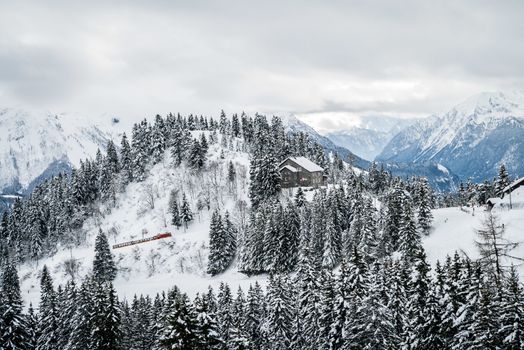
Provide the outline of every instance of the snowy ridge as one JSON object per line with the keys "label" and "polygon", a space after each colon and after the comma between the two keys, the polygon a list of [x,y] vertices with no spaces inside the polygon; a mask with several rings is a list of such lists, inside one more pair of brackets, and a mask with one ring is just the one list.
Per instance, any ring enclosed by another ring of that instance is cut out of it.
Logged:
{"label": "snowy ridge", "polygon": [[53,172],[48,169],[58,162],[77,166],[80,160],[94,155],[98,148],[104,149],[112,132],[116,134],[117,126],[112,124],[110,118],[96,122],[89,118],[76,115],[46,113],[14,109],[0,109],[0,158],[0,192],[8,190],[9,192],[22,191],[28,188],[32,181],[48,170],[52,176]]}
{"label": "snowy ridge", "polygon": [[479,181],[493,177],[500,162],[504,161],[510,172],[518,175],[524,173],[524,166],[522,160],[524,156],[524,94],[520,92],[505,93],[498,92],[494,93],[482,93],[472,97],[443,114],[434,115],[409,127],[395,136],[377,157],[378,160],[390,162],[423,163],[431,162],[443,165],[462,179],[472,178]]}

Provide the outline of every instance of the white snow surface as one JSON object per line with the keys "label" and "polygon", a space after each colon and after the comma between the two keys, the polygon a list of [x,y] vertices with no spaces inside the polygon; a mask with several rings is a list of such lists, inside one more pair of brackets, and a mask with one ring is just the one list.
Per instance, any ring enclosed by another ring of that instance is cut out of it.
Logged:
{"label": "white snow surface", "polygon": [[318,165],[310,160],[304,157],[290,157],[289,159],[302,167],[308,171],[311,172],[323,171],[323,168],[322,168]]}
{"label": "white snow surface", "polygon": [[[429,261],[434,264],[437,260],[444,261],[447,255],[453,255],[455,251],[468,256],[473,259],[478,258],[478,251],[475,245],[475,240],[477,239],[475,230],[483,227],[482,222],[489,213],[484,206],[471,208],[458,208],[458,207],[438,209],[433,211],[434,218],[433,229],[429,236],[423,238],[423,243],[427,253]],[[512,192],[512,209],[510,209],[509,198],[507,195],[494,206],[491,213],[496,216],[500,225],[504,224],[505,237],[514,242],[524,242],[524,187],[520,187]],[[518,257],[524,258],[524,245],[517,247],[513,254]],[[524,277],[524,266],[518,266],[520,274]],[[518,261],[513,261],[517,265]],[[510,260],[507,264],[511,264]]]}
{"label": "white snow surface", "polygon": [[104,149],[110,137],[117,135],[117,131],[122,126],[112,123],[111,117],[101,117],[96,120],[84,116],[69,114],[56,114],[49,112],[33,111],[18,109],[0,109],[0,190],[17,182],[25,189],[34,179],[40,175],[55,161],[62,161],[77,166],[80,160],[93,156],[98,148]]}

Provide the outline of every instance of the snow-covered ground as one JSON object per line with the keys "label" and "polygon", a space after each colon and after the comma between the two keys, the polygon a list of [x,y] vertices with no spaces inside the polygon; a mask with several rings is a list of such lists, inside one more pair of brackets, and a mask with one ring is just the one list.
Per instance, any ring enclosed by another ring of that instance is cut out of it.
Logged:
{"label": "snow-covered ground", "polygon": [[[55,280],[55,286],[64,283],[70,278],[65,271],[63,262],[73,257],[80,263],[77,281],[90,272],[94,253],[94,240],[100,228],[106,233],[111,244],[152,236],[158,233],[171,232],[173,237],[112,250],[120,272],[114,284],[121,297],[131,298],[135,294],[152,294],[163,291],[176,285],[193,295],[206,289],[209,284],[217,288],[221,281],[227,281],[234,289],[236,284],[246,288],[256,280],[264,280],[263,276],[250,278],[237,272],[235,266],[222,275],[211,278],[205,273],[207,262],[210,218],[214,208],[220,208],[222,212],[229,209],[233,221],[239,222],[242,218],[238,205],[238,201],[247,201],[249,160],[247,153],[239,151],[241,141],[237,140],[233,144],[223,148],[219,143],[210,146],[206,170],[200,176],[183,166],[176,168],[172,167],[168,151],[163,162],[154,166],[150,171],[150,175],[143,183],[131,183],[124,193],[117,195],[116,206],[110,210],[102,207],[99,215],[90,219],[84,224],[83,231],[87,238],[87,245],[70,250],[62,246],[53,257],[42,259],[37,263],[23,264],[19,272],[22,291],[27,302],[39,303],[39,274],[43,265],[47,265]],[[194,220],[187,229],[177,228],[170,224],[171,217],[168,211],[169,194],[173,190],[178,191],[178,198],[180,203],[184,192],[194,212]],[[227,165],[230,160],[234,163],[237,174],[235,187],[230,187],[227,182]],[[210,199],[211,209],[196,210],[198,200],[206,197]]]}
{"label": "snow-covered ground", "polygon": [[[475,244],[476,236],[475,229],[479,229],[483,226],[482,222],[489,213],[485,207],[465,208],[462,209],[458,208],[447,208],[434,210],[434,227],[430,235],[424,238],[423,243],[430,261],[434,263],[438,260],[443,261],[447,255],[452,255],[455,251],[466,254],[471,258],[478,258],[478,252]],[[516,256],[524,258],[524,194],[524,187],[520,187],[512,193],[512,209],[509,208],[509,197],[508,195],[493,207],[492,212],[498,219],[500,226],[504,225],[505,237],[514,242],[523,242],[513,253]],[[520,274],[524,277],[524,266],[519,266]]]}

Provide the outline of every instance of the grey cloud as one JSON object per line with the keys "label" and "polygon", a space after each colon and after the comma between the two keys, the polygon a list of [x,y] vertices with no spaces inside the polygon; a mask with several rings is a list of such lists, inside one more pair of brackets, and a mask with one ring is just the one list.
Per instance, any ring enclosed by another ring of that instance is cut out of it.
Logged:
{"label": "grey cloud", "polygon": [[115,113],[137,118],[145,114],[172,110],[210,114],[222,109],[277,113],[318,114],[327,129],[341,124],[319,114],[327,112],[344,112],[348,114],[413,115],[423,116],[447,107],[475,93],[486,90],[519,88],[524,85],[524,46],[521,42],[524,35],[523,2],[459,1],[428,2],[414,1],[258,1],[118,1],[109,3],[96,0],[81,4],[62,0],[43,3],[37,1],[4,3],[0,15],[0,103],[75,109],[88,113]]}

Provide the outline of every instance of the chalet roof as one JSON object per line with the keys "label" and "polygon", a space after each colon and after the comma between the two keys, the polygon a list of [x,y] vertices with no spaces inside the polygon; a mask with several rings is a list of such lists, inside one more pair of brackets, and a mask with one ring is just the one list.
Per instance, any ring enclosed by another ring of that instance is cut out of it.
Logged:
{"label": "chalet roof", "polygon": [[296,168],[289,165],[286,165],[282,167],[281,166],[280,170],[287,169],[291,171],[292,172],[298,172],[298,170]]}
{"label": "chalet roof", "polygon": [[494,197],[493,198],[489,198],[487,201],[487,203],[489,203],[493,205],[494,205],[502,200],[500,199],[502,198]]}
{"label": "chalet roof", "polygon": [[522,178],[516,180],[509,185],[504,188],[503,191],[505,193],[511,192],[512,191],[516,188],[522,185],[524,185],[524,177],[520,177]]}
{"label": "chalet roof", "polygon": [[308,159],[304,157],[289,157],[288,159],[310,172],[313,172],[324,171],[324,169]]}

